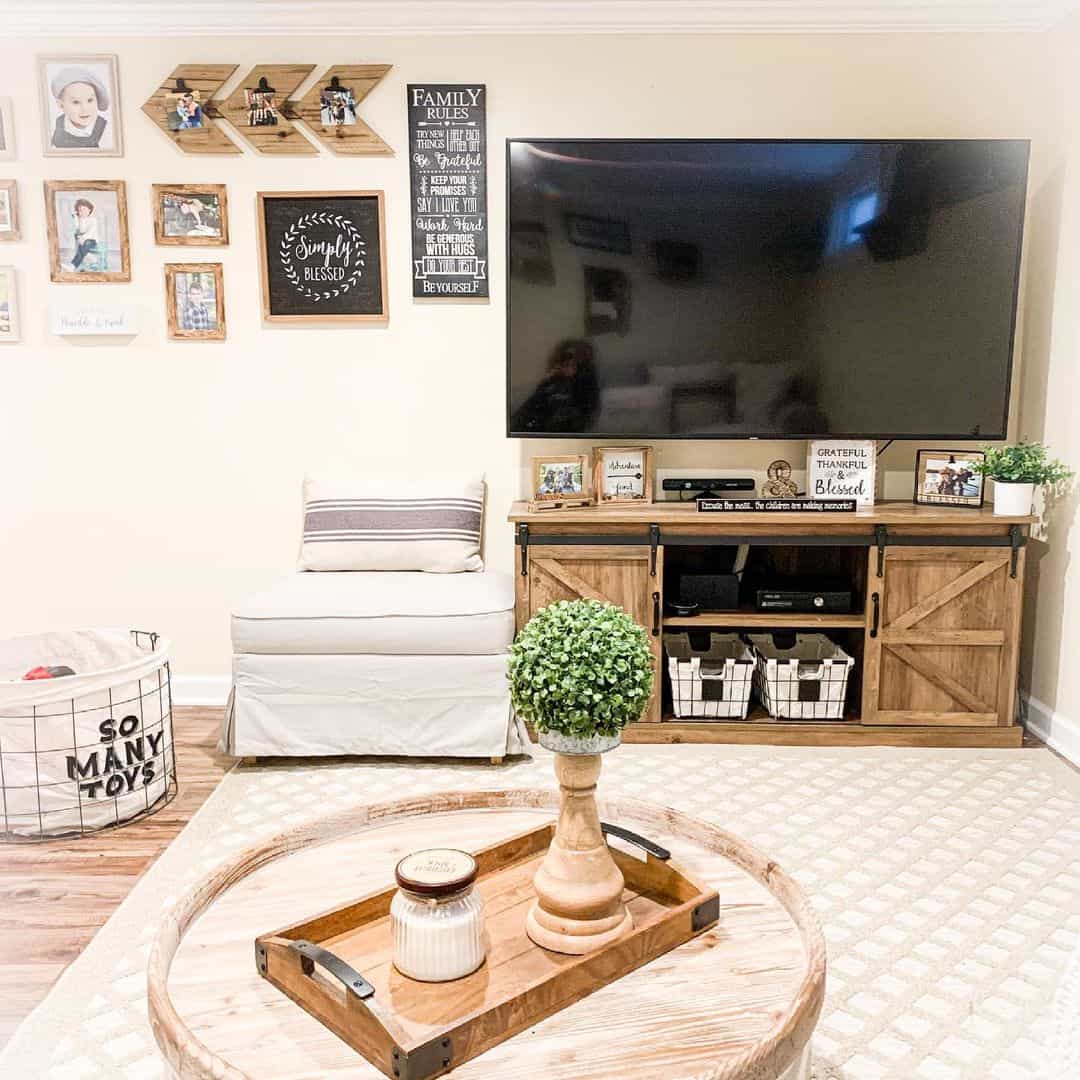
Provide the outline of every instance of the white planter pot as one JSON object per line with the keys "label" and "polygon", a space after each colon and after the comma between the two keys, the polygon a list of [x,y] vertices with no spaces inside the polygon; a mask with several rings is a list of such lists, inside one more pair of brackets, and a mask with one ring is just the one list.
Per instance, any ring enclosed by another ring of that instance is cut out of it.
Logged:
{"label": "white planter pot", "polygon": [[538,733],[538,740],[541,746],[558,753],[573,755],[590,755],[608,752],[621,744],[621,733],[613,736],[595,736],[587,738],[578,736],[570,736],[541,729]]}
{"label": "white planter pot", "polygon": [[995,481],[994,490],[994,513],[998,515],[1013,516],[1027,515],[1031,513],[1035,485],[1031,483],[1008,483]]}

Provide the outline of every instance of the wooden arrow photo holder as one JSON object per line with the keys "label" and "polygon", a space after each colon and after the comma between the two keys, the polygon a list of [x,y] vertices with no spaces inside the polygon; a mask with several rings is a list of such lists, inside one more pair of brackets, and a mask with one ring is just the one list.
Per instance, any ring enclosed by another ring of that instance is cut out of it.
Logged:
{"label": "wooden arrow photo holder", "polygon": [[[142,106],[142,110],[184,153],[201,154],[240,154],[241,150],[216,123],[221,114],[213,97],[232,76],[239,65],[231,64],[184,64],[175,68],[166,80]],[[194,128],[171,129],[169,121],[170,104],[176,96],[187,91],[195,92],[202,111],[202,126]]]}

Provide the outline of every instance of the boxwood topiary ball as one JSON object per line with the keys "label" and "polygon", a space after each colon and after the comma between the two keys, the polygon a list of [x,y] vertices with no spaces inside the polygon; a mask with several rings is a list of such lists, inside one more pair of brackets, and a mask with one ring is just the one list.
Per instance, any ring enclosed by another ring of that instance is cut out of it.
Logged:
{"label": "boxwood topiary ball", "polygon": [[594,600],[558,601],[541,610],[525,625],[511,647],[508,673],[513,704],[521,717],[535,724],[538,729],[579,737],[616,736],[626,725],[639,719],[649,699],[653,684],[653,658],[646,631],[619,607]]}

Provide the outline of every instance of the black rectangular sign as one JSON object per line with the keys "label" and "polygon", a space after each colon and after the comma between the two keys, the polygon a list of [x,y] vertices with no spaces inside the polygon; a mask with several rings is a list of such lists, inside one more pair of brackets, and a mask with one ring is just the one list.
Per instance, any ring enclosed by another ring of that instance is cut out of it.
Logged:
{"label": "black rectangular sign", "polygon": [[413,297],[434,298],[488,297],[488,227],[486,165],[486,86],[472,84],[408,84],[407,89],[411,193],[413,274]]}
{"label": "black rectangular sign", "polygon": [[808,499],[717,499],[701,499],[697,501],[698,510],[702,512],[810,512],[853,512],[858,508],[855,499],[812,500]]}

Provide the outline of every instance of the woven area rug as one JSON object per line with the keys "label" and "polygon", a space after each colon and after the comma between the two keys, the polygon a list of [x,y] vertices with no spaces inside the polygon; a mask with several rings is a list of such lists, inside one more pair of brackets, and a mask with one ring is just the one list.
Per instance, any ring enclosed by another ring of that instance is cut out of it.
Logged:
{"label": "woven area rug", "polygon": [[[814,1080],[1044,1080],[1053,1027],[1054,1001],[1080,930],[1080,776],[1045,749],[1005,751],[694,746],[625,746],[605,757],[602,790],[668,804],[742,834],[777,859],[806,888],[824,924],[830,954],[826,1004],[814,1043]],[[156,1080],[165,1073],[146,1019],[144,969],[158,918],[188,886],[236,851],[295,823],[351,805],[435,790],[554,785],[549,754],[536,748],[533,757],[502,766],[341,762],[236,768],[138,885],[0,1054],[0,1076],[31,1080]]]}

